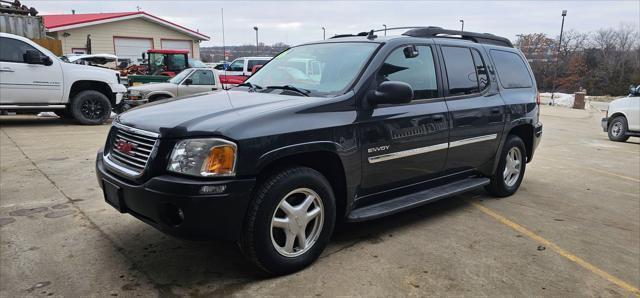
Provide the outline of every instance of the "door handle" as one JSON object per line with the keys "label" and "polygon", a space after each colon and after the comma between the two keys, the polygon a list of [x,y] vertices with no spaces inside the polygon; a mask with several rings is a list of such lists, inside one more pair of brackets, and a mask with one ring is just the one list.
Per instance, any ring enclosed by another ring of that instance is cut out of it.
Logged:
{"label": "door handle", "polygon": [[218,88],[211,88],[212,91],[218,90]]}
{"label": "door handle", "polygon": [[14,70],[10,68],[6,67],[2,68],[0,68],[0,72],[14,72]]}
{"label": "door handle", "polygon": [[494,114],[499,114],[501,113],[501,109],[499,108],[493,108],[492,110],[491,108],[491,113]]}

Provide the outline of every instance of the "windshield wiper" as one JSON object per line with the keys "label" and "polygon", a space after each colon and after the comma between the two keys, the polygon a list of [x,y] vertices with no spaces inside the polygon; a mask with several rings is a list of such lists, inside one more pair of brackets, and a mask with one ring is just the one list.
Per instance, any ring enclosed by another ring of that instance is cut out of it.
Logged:
{"label": "windshield wiper", "polygon": [[284,90],[293,91],[308,97],[310,95],[308,95],[311,91],[306,89],[300,88],[290,85],[283,85],[281,86],[267,86],[266,89],[279,89]]}
{"label": "windshield wiper", "polygon": [[263,87],[254,84],[249,82],[244,82],[240,84],[237,85],[240,86],[244,86],[249,87],[250,91],[256,91],[258,89],[263,89]]}

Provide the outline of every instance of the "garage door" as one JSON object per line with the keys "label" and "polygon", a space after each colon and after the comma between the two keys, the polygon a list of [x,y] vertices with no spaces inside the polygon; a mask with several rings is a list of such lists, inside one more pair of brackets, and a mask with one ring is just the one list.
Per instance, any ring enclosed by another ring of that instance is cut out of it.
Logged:
{"label": "garage door", "polygon": [[146,53],[148,50],[153,48],[153,43],[152,39],[138,38],[122,38],[114,37],[115,55],[121,58],[129,58],[133,62],[141,62],[142,56],[141,58],[142,53]]}
{"label": "garage door", "polygon": [[162,45],[162,49],[175,50],[188,50],[189,52],[189,56],[193,58],[192,49],[192,41],[188,40],[163,40],[161,41]]}

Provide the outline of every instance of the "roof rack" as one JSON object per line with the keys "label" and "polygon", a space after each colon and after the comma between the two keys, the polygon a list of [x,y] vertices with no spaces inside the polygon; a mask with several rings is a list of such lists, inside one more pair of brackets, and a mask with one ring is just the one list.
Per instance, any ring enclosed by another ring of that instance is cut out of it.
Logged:
{"label": "roof rack", "polygon": [[472,41],[478,43],[489,44],[501,46],[514,47],[509,39],[488,33],[480,33],[464,31],[452,30],[444,29],[440,27],[424,27],[420,28],[412,29],[402,34],[402,35],[414,37],[440,37],[459,38]]}
{"label": "roof rack", "polygon": [[479,33],[473,32],[444,29],[440,27],[432,26],[410,26],[406,27],[397,27],[382,29],[372,30],[368,32],[361,32],[357,34],[343,34],[334,36],[330,38],[352,37],[361,36],[374,37],[373,32],[380,32],[396,30],[403,30],[410,29],[403,33],[404,36],[433,38],[437,37],[444,38],[455,38],[467,40],[479,43],[496,45],[501,46],[513,47],[513,45],[509,39],[488,33]]}

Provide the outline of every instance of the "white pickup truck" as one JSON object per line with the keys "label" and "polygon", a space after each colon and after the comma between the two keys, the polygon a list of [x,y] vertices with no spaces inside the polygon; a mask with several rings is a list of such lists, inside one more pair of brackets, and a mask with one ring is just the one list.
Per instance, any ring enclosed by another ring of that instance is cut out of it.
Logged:
{"label": "white pickup truck", "polygon": [[613,141],[624,142],[631,136],[640,137],[640,85],[630,87],[630,94],[626,97],[616,99],[609,103],[606,117],[601,120],[603,130],[608,133],[609,139]]}
{"label": "white pickup truck", "polygon": [[30,112],[53,111],[62,118],[74,118],[82,124],[100,124],[109,119],[111,112],[120,102],[126,91],[125,86],[119,83],[119,74],[115,71],[107,69],[64,62],[48,50],[26,38],[6,33],[0,33],[0,112]]}

